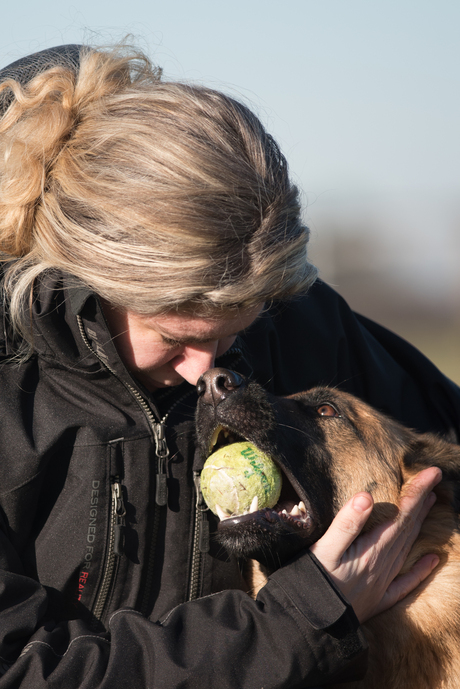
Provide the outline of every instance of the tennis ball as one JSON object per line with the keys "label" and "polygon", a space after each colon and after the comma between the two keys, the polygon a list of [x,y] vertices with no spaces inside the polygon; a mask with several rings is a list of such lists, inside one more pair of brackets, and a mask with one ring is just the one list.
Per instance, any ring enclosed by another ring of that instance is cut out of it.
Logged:
{"label": "tennis ball", "polygon": [[280,496],[282,481],[281,472],[270,458],[259,450],[251,442],[238,442],[221,448],[211,455],[205,463],[201,475],[201,488],[204,499],[211,511],[217,515],[216,504],[229,515],[241,514],[249,510],[254,497],[258,496],[258,509],[275,506]]}

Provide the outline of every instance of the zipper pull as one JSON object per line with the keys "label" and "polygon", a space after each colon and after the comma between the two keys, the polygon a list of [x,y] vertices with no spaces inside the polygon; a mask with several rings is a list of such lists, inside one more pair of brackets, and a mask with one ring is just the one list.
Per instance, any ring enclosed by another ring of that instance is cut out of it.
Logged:
{"label": "zipper pull", "polygon": [[168,497],[168,493],[166,467],[167,458],[169,457],[169,449],[168,449],[165,437],[165,428],[164,423],[154,423],[154,434],[156,446],[157,468],[155,494],[156,505],[163,506],[167,505]]}
{"label": "zipper pull", "polygon": [[207,515],[208,509],[203,497],[201,490],[201,481],[200,472],[194,470],[193,477],[196,493],[196,507],[199,518],[197,522],[197,526],[199,530],[198,539],[198,547],[200,552],[205,553],[209,552],[210,546],[210,527]]}
{"label": "zipper pull", "polygon": [[113,551],[116,556],[121,557],[124,552],[125,520],[126,510],[124,505],[122,489],[121,483],[119,482],[118,477],[115,477],[112,487],[112,497],[115,515],[114,532],[114,542]]}

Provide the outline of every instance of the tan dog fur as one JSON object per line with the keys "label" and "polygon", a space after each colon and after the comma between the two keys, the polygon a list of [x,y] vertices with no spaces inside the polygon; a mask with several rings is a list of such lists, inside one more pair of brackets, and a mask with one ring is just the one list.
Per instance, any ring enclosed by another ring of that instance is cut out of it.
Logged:
{"label": "tan dog fur", "polygon": [[[460,538],[457,515],[451,506],[460,471],[460,448],[428,434],[416,434],[376,411],[353,396],[334,390],[332,398],[340,410],[353,423],[347,426],[332,418],[321,420],[326,445],[333,460],[331,469],[337,497],[334,512],[359,491],[370,490],[376,503],[366,529],[396,517],[398,503],[410,478],[427,466],[438,466],[451,476],[451,480],[443,480],[436,489],[437,501],[424,523],[421,532],[408,557],[401,573],[408,571],[422,555],[434,553],[440,556],[440,562],[431,575],[406,598],[389,610],[375,617],[363,626],[369,645],[369,668],[364,681],[337,685],[337,689],[460,689]],[[266,579],[257,563],[251,562],[251,595],[255,595]],[[300,393],[292,399],[303,398]]]}

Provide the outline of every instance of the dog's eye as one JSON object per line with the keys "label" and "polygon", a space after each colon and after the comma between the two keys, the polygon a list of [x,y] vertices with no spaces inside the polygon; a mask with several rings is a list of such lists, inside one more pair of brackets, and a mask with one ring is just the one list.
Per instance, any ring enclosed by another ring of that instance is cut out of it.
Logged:
{"label": "dog's eye", "polygon": [[329,404],[323,404],[316,408],[317,413],[322,416],[333,417],[338,417],[340,416],[336,409],[331,405]]}

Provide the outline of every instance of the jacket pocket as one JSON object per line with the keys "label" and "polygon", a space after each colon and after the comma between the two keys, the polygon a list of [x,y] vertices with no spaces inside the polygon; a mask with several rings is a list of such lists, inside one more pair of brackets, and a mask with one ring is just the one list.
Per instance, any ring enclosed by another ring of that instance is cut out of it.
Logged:
{"label": "jacket pocket", "polygon": [[123,439],[117,439],[106,444],[85,446],[78,445],[73,447],[64,484],[35,542],[37,577],[48,589],[49,599],[49,616],[56,620],[83,617],[89,620],[95,629],[99,626],[109,605],[123,551],[125,511],[123,492]]}

